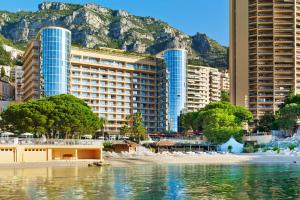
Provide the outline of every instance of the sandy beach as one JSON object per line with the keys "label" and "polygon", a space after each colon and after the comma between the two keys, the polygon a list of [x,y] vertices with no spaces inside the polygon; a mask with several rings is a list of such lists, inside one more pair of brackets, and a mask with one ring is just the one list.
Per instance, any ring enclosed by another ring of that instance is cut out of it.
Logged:
{"label": "sandy beach", "polygon": [[293,164],[297,163],[300,164],[300,156],[286,155],[269,155],[263,154],[265,155],[251,154],[240,154],[238,155],[230,154],[202,155],[185,155],[181,156],[165,155],[158,154],[154,156],[143,156],[121,157],[105,157],[105,162],[113,166],[128,166],[132,165],[155,164],[213,164],[223,165],[240,164],[277,164],[275,163],[282,164]]}
{"label": "sandy beach", "polygon": [[[125,167],[134,165],[169,164],[200,164],[207,165],[211,164],[218,165],[224,165],[247,164],[300,164],[300,155],[294,155],[260,154],[216,154],[189,155],[185,154],[181,155],[156,154],[150,155],[132,155],[128,154],[124,155],[120,154],[114,154],[114,156],[104,155],[104,161],[108,166],[117,167]],[[56,161],[33,163],[24,163],[4,164],[0,164],[0,169],[15,168],[26,168],[49,167],[60,167],[87,166],[92,163],[100,161],[98,160],[90,160],[80,161],[70,160],[68,161]]]}

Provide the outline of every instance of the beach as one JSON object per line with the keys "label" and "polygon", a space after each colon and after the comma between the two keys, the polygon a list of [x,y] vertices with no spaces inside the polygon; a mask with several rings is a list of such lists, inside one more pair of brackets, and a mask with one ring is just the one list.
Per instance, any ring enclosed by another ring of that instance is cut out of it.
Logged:
{"label": "beach", "polygon": [[[135,154],[115,154],[105,153],[103,157],[104,162],[107,166],[118,167],[126,167],[134,165],[150,165],[179,164],[216,165],[226,165],[249,164],[300,164],[300,155],[293,155],[271,154],[264,153],[258,154],[257,153],[251,154],[217,154],[219,153],[211,154],[182,154],[184,153],[173,154],[169,153],[163,154],[139,155]],[[28,163],[18,163],[8,164],[0,163],[0,169],[13,168],[25,168],[48,167],[60,167],[87,166],[92,163],[99,162],[99,160],[82,160],[78,161],[74,160],[56,161]]]}
{"label": "beach", "polygon": [[106,163],[110,164],[112,166],[124,166],[137,165],[160,164],[203,164],[207,165],[212,164],[222,165],[243,164],[291,164],[300,163],[300,156],[290,155],[278,155],[256,154],[226,154],[204,155],[182,155],[178,156],[174,155],[169,155],[157,154],[154,156],[125,156],[115,157],[105,156],[104,158]]}

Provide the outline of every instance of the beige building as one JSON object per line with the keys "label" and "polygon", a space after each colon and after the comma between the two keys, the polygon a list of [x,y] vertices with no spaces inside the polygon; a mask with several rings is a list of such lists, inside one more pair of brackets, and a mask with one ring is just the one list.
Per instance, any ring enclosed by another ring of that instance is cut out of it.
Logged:
{"label": "beige building", "polygon": [[[31,140],[30,143],[26,143],[26,141],[18,141],[18,138],[11,138],[7,139],[2,137],[0,148],[0,163],[3,164],[36,163],[56,161],[64,161],[68,160],[76,161],[99,161],[103,160],[102,155],[102,147],[98,144],[88,144],[74,145],[70,144],[70,140],[68,144],[39,144],[35,144],[35,140]],[[81,143],[85,141],[76,141]],[[61,140],[60,143],[66,142]],[[50,138],[48,142],[52,141]]]}
{"label": "beige building", "polygon": [[193,112],[198,110],[201,108],[205,107],[210,101],[210,68],[201,66],[188,65],[187,70],[187,101],[186,99],[187,105],[187,112]]}
{"label": "beige building", "polygon": [[230,78],[229,74],[227,70],[222,70],[221,73],[221,81],[220,79],[221,83],[221,91],[231,92],[230,91]]}
{"label": "beige building", "polygon": [[229,59],[229,72],[231,81],[230,88],[230,94],[231,102],[236,105],[240,106],[247,107],[248,83],[248,0],[230,0],[230,36]]}
{"label": "beige building", "polygon": [[[127,53],[121,50],[104,48],[97,50],[80,49],[73,47],[71,51],[70,86],[70,93],[86,101],[91,108],[99,116],[108,120],[104,131],[110,134],[118,134],[120,127],[125,124],[128,115],[138,112],[142,113],[144,124],[150,133],[164,131],[167,127],[166,98],[160,98],[166,95],[166,90],[167,84],[165,80],[166,72],[162,59],[138,54],[133,54]],[[34,41],[28,46],[23,59],[24,60],[23,93],[24,100],[35,99],[40,98],[41,94],[40,82],[39,49],[39,43]]]}
{"label": "beige building", "polygon": [[219,70],[215,68],[203,66],[188,65],[187,70],[187,101],[186,99],[187,105],[187,112],[192,112],[197,111],[205,106],[211,102],[220,100],[222,90],[228,91],[230,86],[229,80],[229,76],[228,72],[223,70]]}
{"label": "beige building", "polygon": [[261,1],[253,0],[249,0],[249,86],[249,107],[255,118],[258,118],[268,111],[274,113],[283,102],[286,96],[291,92],[296,93],[300,93],[300,67],[297,66],[300,64],[300,28],[298,24],[300,23],[300,1],[288,0],[278,0],[274,1],[270,0]]}
{"label": "beige building", "polygon": [[23,76],[24,72],[23,71],[23,67],[21,66],[15,66],[12,71],[11,76],[11,78],[15,80],[15,101],[17,102],[21,102],[23,99]]}
{"label": "beige building", "polygon": [[160,102],[165,98],[160,98],[160,94],[165,94],[165,90],[166,86],[162,86],[160,81],[164,74],[163,60],[155,57],[147,57],[136,54],[130,54],[121,50],[102,48],[100,51],[72,48],[71,55],[70,90],[71,94],[83,99],[87,102],[98,116],[106,118],[108,122],[106,126],[106,132],[111,133],[119,133],[119,128],[124,125],[126,116],[138,112],[142,113],[144,119],[144,123],[149,133],[164,131],[167,125],[166,112],[166,102]]}
{"label": "beige building", "polygon": [[0,100],[3,101],[13,101],[15,97],[15,90],[14,85],[13,85],[9,82],[8,81],[0,80]]}
{"label": "beige building", "polygon": [[30,43],[29,43],[24,54],[22,59],[23,65],[23,80],[23,100],[28,101],[26,100],[36,99],[40,98],[40,50],[40,44],[38,41],[34,41]]}
{"label": "beige building", "polygon": [[209,77],[210,81],[209,86],[209,92],[210,90],[209,98],[210,102],[219,101],[221,96],[221,72],[219,72],[219,70],[215,68],[210,68],[210,72]]}

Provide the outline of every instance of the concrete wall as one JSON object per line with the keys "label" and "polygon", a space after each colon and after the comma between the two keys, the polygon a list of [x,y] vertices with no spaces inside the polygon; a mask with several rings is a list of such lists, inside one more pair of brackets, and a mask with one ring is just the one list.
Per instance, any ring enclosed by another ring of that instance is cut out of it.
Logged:
{"label": "concrete wall", "polygon": [[93,159],[102,160],[102,149],[97,146],[68,146],[64,147],[58,146],[53,146],[23,145],[4,145],[0,147],[0,163],[11,163],[34,162],[45,162],[55,160],[74,160],[89,159]]}
{"label": "concrete wall", "polygon": [[15,148],[10,148],[0,147],[0,163],[14,163],[15,161],[16,156],[15,153],[15,151],[16,153]]}
{"label": "concrete wall", "polygon": [[47,149],[33,148],[25,148],[23,153],[23,157],[22,162],[46,162],[48,159],[47,153]]}
{"label": "concrete wall", "polygon": [[77,158],[80,159],[100,159],[100,150],[88,149],[78,149],[77,154]]}
{"label": "concrete wall", "polygon": [[255,142],[257,144],[264,144],[269,143],[272,139],[272,135],[259,135],[255,136],[244,136],[243,139],[244,142]]}

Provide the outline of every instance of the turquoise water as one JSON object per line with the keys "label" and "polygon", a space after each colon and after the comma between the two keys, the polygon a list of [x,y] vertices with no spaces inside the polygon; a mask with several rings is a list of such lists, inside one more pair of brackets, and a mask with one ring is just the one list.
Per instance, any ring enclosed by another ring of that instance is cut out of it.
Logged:
{"label": "turquoise water", "polygon": [[144,200],[161,199],[248,199],[300,199],[300,165],[243,165],[223,166],[201,165],[144,165],[128,167],[106,167],[104,168],[72,167],[17,169],[0,170],[0,199],[14,199],[18,200],[27,199],[62,199],[66,200],[70,199],[74,200],[79,199],[97,199],[101,200],[118,199],[140,199]]}

